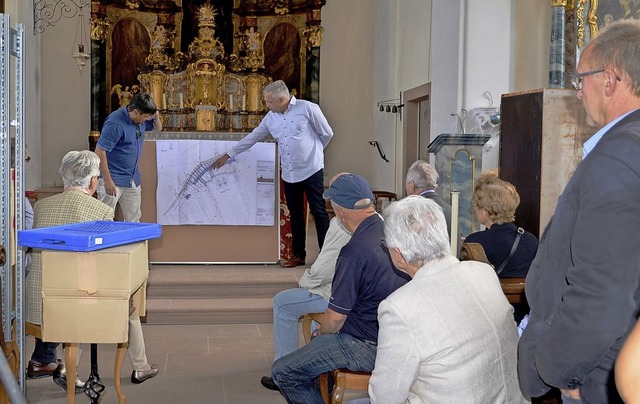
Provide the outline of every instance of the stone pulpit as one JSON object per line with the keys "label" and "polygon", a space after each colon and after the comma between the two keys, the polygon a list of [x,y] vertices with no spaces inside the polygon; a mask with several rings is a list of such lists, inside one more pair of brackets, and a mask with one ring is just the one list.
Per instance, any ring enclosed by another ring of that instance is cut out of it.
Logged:
{"label": "stone pulpit", "polygon": [[[452,203],[452,192],[459,192],[457,221],[460,236],[463,238],[472,233],[480,230],[480,226],[471,205],[471,200],[476,182],[481,173],[483,145],[490,139],[490,135],[476,134],[440,134],[427,148],[427,152],[435,154],[435,161],[434,165],[439,176],[437,192],[445,201]],[[451,218],[452,224],[456,222],[455,218]],[[455,215],[454,208],[451,215]]]}

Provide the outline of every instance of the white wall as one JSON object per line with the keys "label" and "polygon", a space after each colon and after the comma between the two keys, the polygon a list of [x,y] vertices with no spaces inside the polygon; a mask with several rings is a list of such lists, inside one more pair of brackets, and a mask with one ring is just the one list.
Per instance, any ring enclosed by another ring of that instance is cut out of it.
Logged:
{"label": "white wall", "polygon": [[[401,92],[429,82],[429,45],[431,32],[431,0],[377,0],[376,5],[376,29],[374,33],[374,86],[374,102],[399,98]],[[376,149],[372,148],[372,187],[376,189],[402,193],[403,185],[395,186],[402,175],[396,157],[403,146],[401,114],[393,114],[379,111],[374,103],[372,107],[374,123],[374,132],[372,140],[378,140],[390,162],[381,159]]]}
{"label": "white wall", "polygon": [[374,44],[372,37],[376,27],[374,23],[374,2],[368,0],[332,1],[327,2],[322,11],[322,23],[324,31],[321,49],[320,82],[320,105],[334,131],[334,137],[325,151],[325,163],[326,183],[337,172],[345,171],[358,173],[371,180],[372,149],[367,142],[372,139],[373,131],[372,113],[373,97]]}
{"label": "white wall", "polygon": [[40,139],[41,125],[40,101],[41,93],[41,79],[40,36],[33,34],[33,3],[22,0],[5,0],[5,9],[10,18],[10,24],[12,28],[16,28],[17,24],[23,24],[25,47],[24,51],[25,63],[25,132],[28,155],[32,157],[31,161],[25,165],[25,175],[26,189],[32,190],[38,187],[40,183],[41,157]]}
{"label": "white wall", "polygon": [[[75,60],[70,56],[74,51],[75,35],[78,18],[61,18],[53,27],[47,27],[40,36],[42,43],[41,55],[42,65],[42,130],[41,148],[42,152],[42,186],[61,186],[62,182],[58,169],[63,156],[70,150],[84,150],[88,148],[88,138],[90,126],[90,71],[90,65],[85,66],[81,76]],[[88,14],[85,18],[88,33]]]}

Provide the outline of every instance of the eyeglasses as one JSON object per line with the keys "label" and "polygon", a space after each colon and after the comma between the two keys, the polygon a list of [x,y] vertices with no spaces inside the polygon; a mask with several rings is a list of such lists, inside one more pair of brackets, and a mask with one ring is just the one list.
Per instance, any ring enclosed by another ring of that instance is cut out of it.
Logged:
{"label": "eyeglasses", "polygon": [[604,72],[607,69],[596,69],[598,70],[586,71],[588,72],[579,73],[572,75],[570,82],[575,90],[578,91],[582,89],[583,78],[588,76],[593,75]]}

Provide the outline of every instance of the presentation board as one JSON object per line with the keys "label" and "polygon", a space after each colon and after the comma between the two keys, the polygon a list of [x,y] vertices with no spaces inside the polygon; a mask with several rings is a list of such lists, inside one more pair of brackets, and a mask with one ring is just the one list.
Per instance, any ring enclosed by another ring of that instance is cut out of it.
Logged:
{"label": "presentation board", "polygon": [[[149,241],[149,261],[153,263],[274,263],[278,261],[280,248],[279,213],[279,199],[274,197],[273,204],[275,215],[271,226],[199,225],[163,225],[161,238]],[[156,192],[158,185],[157,141],[173,140],[179,142],[189,138],[187,133],[172,134],[163,132],[156,135],[150,134],[145,140],[140,167],[142,179],[142,222],[158,222]],[[201,140],[238,140],[242,135],[232,133],[226,134],[210,134],[198,133],[196,139]],[[274,178],[279,178],[276,152],[274,147]],[[274,195],[279,195],[279,181],[274,181]]]}

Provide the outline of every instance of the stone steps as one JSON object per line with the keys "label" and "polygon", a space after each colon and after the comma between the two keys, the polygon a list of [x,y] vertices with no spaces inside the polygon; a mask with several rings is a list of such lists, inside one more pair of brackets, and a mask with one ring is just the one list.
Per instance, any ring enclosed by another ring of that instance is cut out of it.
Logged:
{"label": "stone steps", "polygon": [[295,288],[304,268],[284,269],[276,265],[152,265],[148,281],[146,323],[152,324],[272,324],[272,299],[275,294],[284,289]]}

